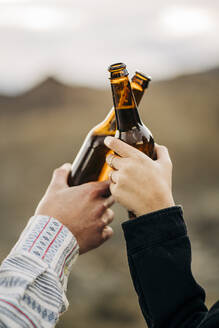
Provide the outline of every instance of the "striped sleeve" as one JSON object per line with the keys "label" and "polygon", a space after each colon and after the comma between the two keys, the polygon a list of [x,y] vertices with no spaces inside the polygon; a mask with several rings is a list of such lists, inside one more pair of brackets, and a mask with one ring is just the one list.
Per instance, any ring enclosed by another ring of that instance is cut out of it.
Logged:
{"label": "striped sleeve", "polygon": [[78,255],[79,247],[75,238],[69,230],[56,219],[45,216],[33,216],[22,233],[18,241],[0,267],[0,327],[12,328],[49,328],[54,327],[58,320],[60,315],[68,308],[68,302],[65,294],[67,287],[67,282],[71,267]]}

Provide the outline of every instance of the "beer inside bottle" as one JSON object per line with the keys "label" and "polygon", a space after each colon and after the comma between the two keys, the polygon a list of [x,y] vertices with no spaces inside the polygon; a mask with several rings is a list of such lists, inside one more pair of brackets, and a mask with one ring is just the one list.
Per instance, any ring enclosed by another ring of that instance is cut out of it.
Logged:
{"label": "beer inside bottle", "polygon": [[[154,158],[154,140],[152,135],[150,131],[142,122],[139,115],[137,106],[131,87],[128,76],[128,72],[126,68],[126,65],[122,63],[117,63],[119,64],[114,64],[109,67],[110,77],[112,92],[114,106],[116,118],[117,126],[115,137],[133,146],[143,152],[151,158]],[[130,212],[129,216],[133,218],[134,214]]]}
{"label": "beer inside bottle", "polygon": [[[72,165],[72,169],[68,178],[68,182],[69,186],[73,186],[82,184],[87,182],[94,181],[103,181],[108,179],[108,173],[110,169],[105,162],[106,155],[110,150],[104,145],[104,140],[106,136],[114,136],[116,132],[116,124],[115,113],[114,108],[112,108],[105,119],[101,123],[96,126],[89,132]],[[145,90],[148,86],[150,78],[146,76],[139,72],[136,72],[132,79],[131,87],[133,88],[133,92],[136,98],[136,102],[139,104],[141,100]]]}

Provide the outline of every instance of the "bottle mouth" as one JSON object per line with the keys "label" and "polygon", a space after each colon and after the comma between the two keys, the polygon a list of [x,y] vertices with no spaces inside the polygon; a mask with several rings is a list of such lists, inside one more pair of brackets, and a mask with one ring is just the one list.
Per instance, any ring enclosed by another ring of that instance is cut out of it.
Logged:
{"label": "bottle mouth", "polygon": [[110,65],[108,69],[108,70],[110,73],[110,78],[109,78],[111,81],[115,79],[120,78],[127,77],[129,74],[126,68],[126,65],[123,63],[116,63],[111,65]]}
{"label": "bottle mouth", "polygon": [[126,69],[126,65],[123,63],[117,63],[110,65],[108,69],[109,72],[114,72]]}
{"label": "bottle mouth", "polygon": [[151,82],[151,77],[148,75],[146,75],[138,71],[136,71],[134,77],[133,76],[132,81],[137,83],[141,85],[143,89],[146,89],[148,87],[150,80]]}
{"label": "bottle mouth", "polygon": [[151,81],[151,76],[147,75],[144,74],[139,71],[137,71],[135,72],[137,76],[146,81]]}

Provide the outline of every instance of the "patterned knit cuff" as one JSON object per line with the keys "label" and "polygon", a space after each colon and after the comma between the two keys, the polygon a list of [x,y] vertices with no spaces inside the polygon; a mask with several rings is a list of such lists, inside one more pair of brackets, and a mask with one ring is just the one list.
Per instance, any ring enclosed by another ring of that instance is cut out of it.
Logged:
{"label": "patterned knit cuff", "polygon": [[28,253],[39,258],[51,268],[55,273],[66,290],[67,281],[71,266],[78,256],[79,250],[79,246],[76,239],[66,226],[60,223],[57,219],[42,215],[36,215],[31,218],[16,244],[9,255],[21,253]]}

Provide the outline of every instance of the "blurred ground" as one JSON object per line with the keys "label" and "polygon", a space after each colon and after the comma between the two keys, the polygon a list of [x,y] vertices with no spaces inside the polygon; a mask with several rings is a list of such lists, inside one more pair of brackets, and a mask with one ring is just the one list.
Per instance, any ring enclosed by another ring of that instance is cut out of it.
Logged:
{"label": "blurred ground", "polygon": [[[219,260],[217,255],[219,248],[219,156],[218,152],[219,100],[218,88],[219,76],[219,68],[208,72],[180,77],[168,81],[153,83],[142,101],[140,112],[144,122],[152,130],[157,142],[168,146],[174,165],[174,175],[173,180],[175,201],[183,205],[189,232],[192,240],[193,254],[193,271],[200,284],[206,288],[208,306],[219,298]],[[67,161],[72,162],[88,130],[103,119],[112,105],[110,88],[106,91],[86,88],[65,86],[50,79],[26,94],[15,98],[0,96],[0,152],[1,156],[0,167],[1,176],[0,193],[1,222],[0,239],[0,259],[4,258],[12,247],[43,194],[49,182],[53,169]],[[126,219],[126,211],[115,205],[116,219],[113,225],[115,232],[113,239],[99,249],[81,257],[73,269],[69,283],[68,296],[70,303],[70,310],[60,321],[58,328],[96,328],[133,327],[143,328],[145,326],[129,276],[124,243],[120,223]]]}

